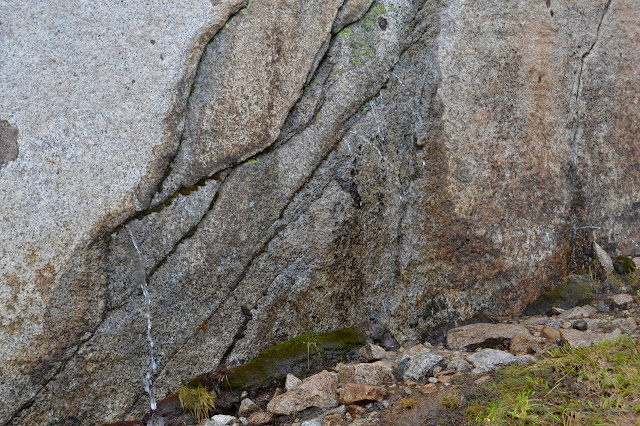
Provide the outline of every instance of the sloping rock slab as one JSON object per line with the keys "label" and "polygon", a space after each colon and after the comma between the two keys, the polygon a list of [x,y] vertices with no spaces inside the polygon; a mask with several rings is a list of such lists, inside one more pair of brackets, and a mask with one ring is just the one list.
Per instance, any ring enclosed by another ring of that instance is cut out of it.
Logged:
{"label": "sloping rock slab", "polygon": [[607,340],[616,338],[619,334],[614,332],[610,333],[600,333],[589,331],[581,331],[574,329],[562,329],[560,331],[563,343],[573,348],[589,346]]}
{"label": "sloping rock slab", "polygon": [[472,371],[473,375],[481,374],[492,370],[500,366],[504,366],[514,364],[523,364],[534,361],[536,359],[529,355],[515,356],[507,352],[488,348],[467,356],[467,360],[477,367]]}
{"label": "sloping rock slab", "polygon": [[524,334],[528,333],[527,327],[515,324],[499,324],[479,323],[464,326],[449,330],[447,334],[447,344],[450,349],[457,350],[474,350],[478,348],[488,347],[495,348],[507,348],[511,339],[518,334]]}

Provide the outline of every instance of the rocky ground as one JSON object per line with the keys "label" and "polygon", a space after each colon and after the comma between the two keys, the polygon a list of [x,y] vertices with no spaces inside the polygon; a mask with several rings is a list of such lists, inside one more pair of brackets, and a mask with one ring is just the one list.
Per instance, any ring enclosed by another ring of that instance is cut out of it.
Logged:
{"label": "rocky ground", "polygon": [[[619,288],[614,292],[600,295],[588,304],[567,309],[553,307],[545,314],[506,319],[500,322],[484,322],[468,324],[448,330],[445,341],[435,344],[427,342],[406,348],[394,346],[383,328],[369,330],[370,341],[381,344],[369,343],[359,350],[357,362],[340,363],[330,370],[324,370],[301,380],[292,374],[287,375],[284,386],[273,385],[269,394],[243,393],[239,395],[239,407],[232,413],[214,415],[196,424],[202,426],[245,425],[279,425],[312,426],[394,424],[462,424],[476,420],[470,417],[470,398],[483,393],[494,377],[497,368],[514,364],[531,364],[546,356],[548,351],[557,347],[580,348],[626,335],[640,334],[640,294],[633,288]],[[173,395],[160,404],[157,414],[162,415],[164,425],[195,424],[195,418],[181,412],[177,396]],[[142,424],[151,420],[147,415]]]}

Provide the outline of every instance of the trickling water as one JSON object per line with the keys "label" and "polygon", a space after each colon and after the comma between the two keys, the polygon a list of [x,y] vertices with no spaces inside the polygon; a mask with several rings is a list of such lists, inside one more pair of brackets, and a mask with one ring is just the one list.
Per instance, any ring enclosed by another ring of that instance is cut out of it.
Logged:
{"label": "trickling water", "polygon": [[[154,356],[154,347],[155,345],[151,335],[151,326],[152,328],[150,307],[151,301],[146,282],[146,272],[142,255],[135,238],[131,230],[127,224],[126,228],[129,234],[138,256],[139,266],[140,284],[144,297],[144,306],[143,311],[147,321],[147,329],[146,333],[149,346],[150,361],[149,368],[143,380],[144,388],[150,399],[150,407],[153,412],[157,407],[155,396],[152,385],[152,374],[157,370],[157,365]],[[153,423],[151,424],[158,425],[158,423]]]}

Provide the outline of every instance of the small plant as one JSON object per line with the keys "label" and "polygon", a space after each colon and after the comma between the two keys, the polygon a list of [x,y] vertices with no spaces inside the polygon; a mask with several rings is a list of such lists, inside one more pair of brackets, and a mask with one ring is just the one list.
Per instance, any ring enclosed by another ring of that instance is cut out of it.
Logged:
{"label": "small plant", "polygon": [[623,281],[618,275],[614,274],[610,274],[608,277],[608,282],[610,286],[611,287],[615,289],[619,289],[624,287],[624,283]]}
{"label": "small plant", "polygon": [[532,410],[529,398],[535,392],[528,390],[526,390],[519,393],[516,397],[516,399],[511,412],[510,413],[514,419],[518,419],[524,421],[533,420],[539,417],[536,415],[528,413]]}
{"label": "small plant", "polygon": [[635,268],[633,271],[628,274],[628,279],[629,283],[632,287],[636,288],[640,286],[640,268]]}
{"label": "small plant", "polygon": [[410,410],[414,408],[418,405],[417,401],[413,398],[409,397],[404,397],[404,398],[399,399],[398,406],[401,411],[404,410]]}
{"label": "small plant", "polygon": [[178,394],[180,401],[183,410],[187,411],[199,422],[209,418],[211,413],[215,409],[214,396],[209,393],[206,388],[199,385],[196,388],[185,385],[179,388]]}
{"label": "small plant", "polygon": [[310,358],[311,348],[314,348],[316,352],[318,351],[317,340],[313,338],[311,338],[305,342],[307,346],[307,368],[309,369],[311,368],[310,363]]}
{"label": "small plant", "polygon": [[459,408],[460,406],[460,397],[458,393],[454,392],[449,395],[445,396],[440,402],[446,409],[450,410],[454,410]]}

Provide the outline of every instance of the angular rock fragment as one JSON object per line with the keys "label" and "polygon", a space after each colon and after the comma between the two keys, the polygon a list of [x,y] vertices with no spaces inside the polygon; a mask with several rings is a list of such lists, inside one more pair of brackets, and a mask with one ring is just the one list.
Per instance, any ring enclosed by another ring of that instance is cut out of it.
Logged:
{"label": "angular rock fragment", "polygon": [[620,309],[628,309],[633,302],[634,300],[632,296],[630,295],[625,293],[621,293],[621,294],[612,295],[611,300],[613,303],[615,308]]}
{"label": "angular rock fragment", "polygon": [[241,402],[240,406],[238,410],[238,414],[241,415],[245,416],[261,410],[259,406],[252,400],[248,398],[244,398]]}
{"label": "angular rock fragment", "polygon": [[513,337],[510,343],[509,349],[512,353],[517,354],[531,354],[537,352],[534,348],[539,348],[545,344],[546,339],[540,337],[536,337],[528,333],[524,334],[518,334]]}
{"label": "angular rock fragment", "polygon": [[377,386],[394,383],[395,379],[394,370],[395,372],[395,365],[387,361],[378,361],[373,363],[341,364],[337,366],[339,379],[341,383],[357,383]]}
{"label": "angular rock fragment", "polygon": [[358,358],[360,362],[371,362],[379,360],[383,358],[386,352],[383,348],[377,345],[373,344],[367,344],[359,350],[358,354]]}
{"label": "angular rock fragment", "polygon": [[587,330],[588,326],[587,321],[583,320],[579,320],[575,322],[572,325],[573,328],[580,331],[584,331]]}
{"label": "angular rock fragment", "polygon": [[205,422],[202,426],[239,426],[240,424],[239,420],[235,416],[225,415],[220,414],[218,415],[214,415],[210,420]]}
{"label": "angular rock fragment", "polygon": [[329,408],[337,406],[339,402],[337,392],[337,382],[330,373],[325,370],[317,374],[304,379],[300,384],[283,394],[272,399],[267,406],[267,410],[273,414],[284,415],[290,415],[304,410],[310,407]]}
{"label": "angular rock fragment", "polygon": [[379,401],[384,399],[386,392],[384,387],[353,383],[346,383],[339,390],[340,400],[345,404],[352,404],[365,401]]}
{"label": "angular rock fragment", "polygon": [[268,412],[260,411],[262,412],[256,412],[250,415],[248,419],[248,426],[262,426],[270,423],[273,419],[273,415]]}

